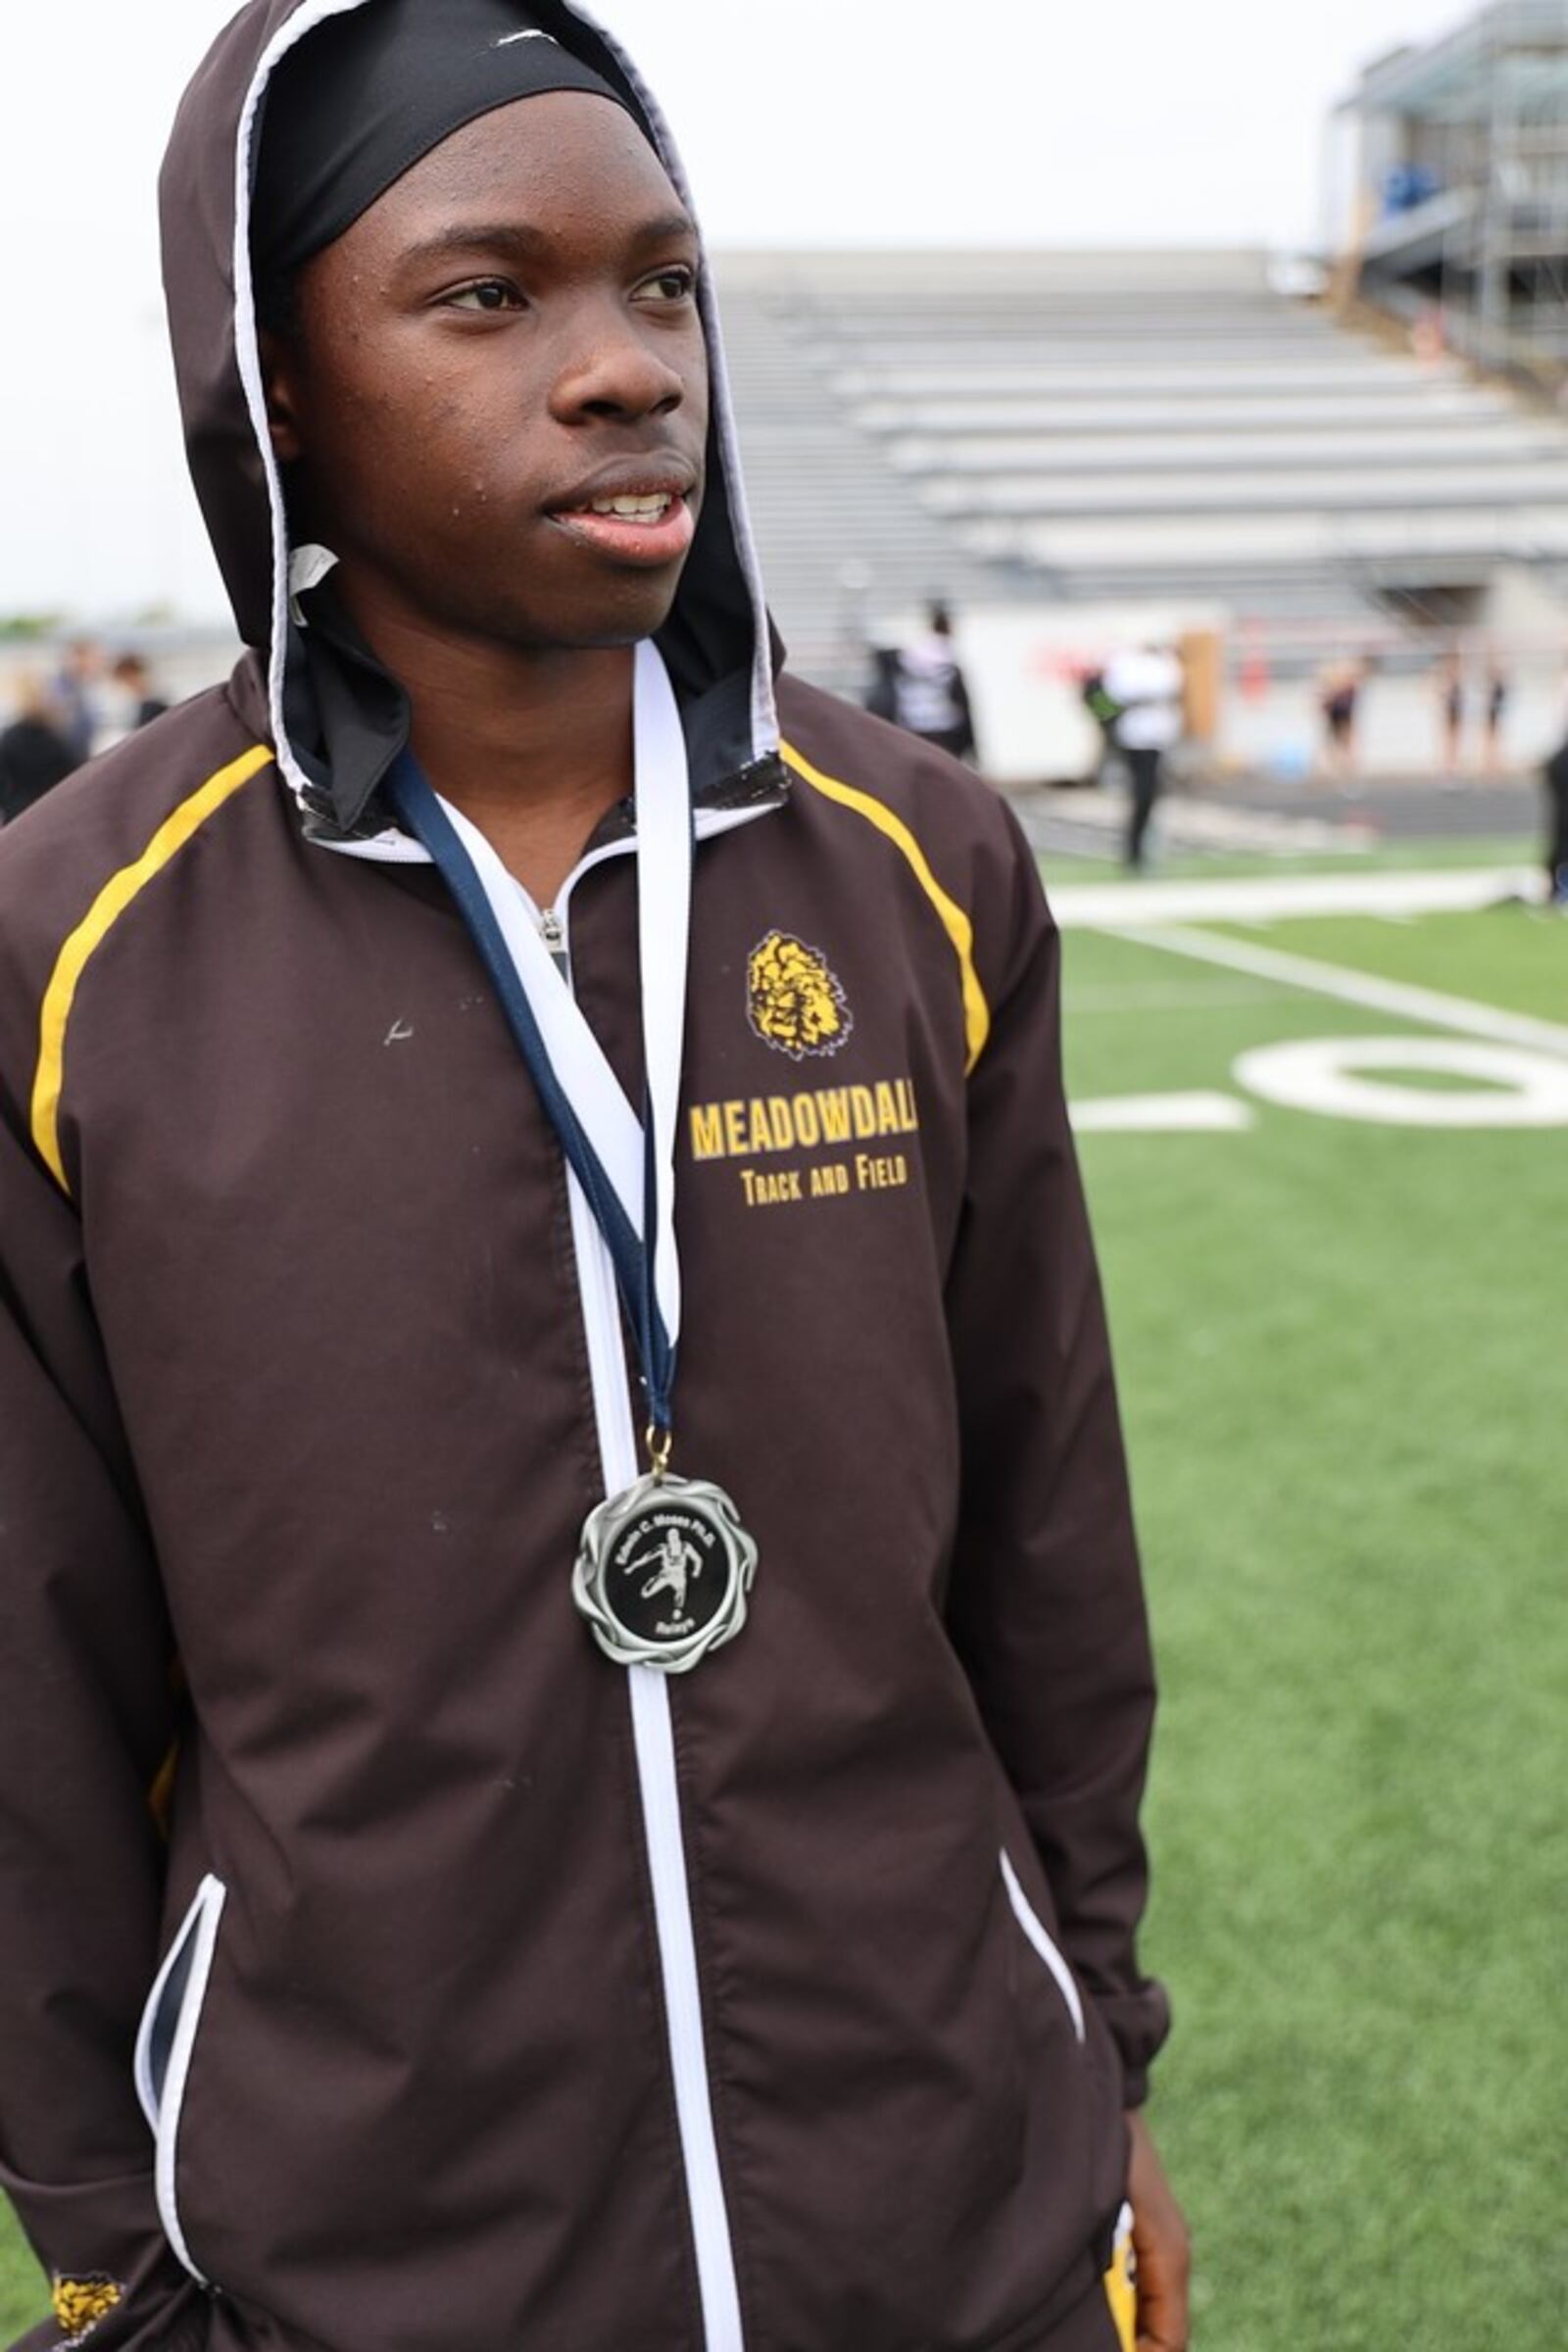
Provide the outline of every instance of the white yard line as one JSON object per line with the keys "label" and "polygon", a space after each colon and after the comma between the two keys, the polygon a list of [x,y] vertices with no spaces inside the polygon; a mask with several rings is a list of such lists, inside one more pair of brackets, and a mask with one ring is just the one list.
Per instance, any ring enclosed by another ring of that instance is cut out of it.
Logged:
{"label": "white yard line", "polygon": [[1282,952],[1272,948],[1189,929],[1125,928],[1114,922],[1096,926],[1124,941],[1245,973],[1420,1024],[1568,1058],[1568,1026],[1508,1012],[1486,1004]]}
{"label": "white yard line", "polygon": [[1537,903],[1542,892],[1539,872],[1524,868],[1485,868],[1443,871],[1343,873],[1180,881],[1144,880],[1132,882],[1056,885],[1049,894],[1058,926],[1123,930],[1190,923],[1272,921],[1289,917],[1355,914],[1404,916],[1483,908],[1515,895]]}
{"label": "white yard line", "polygon": [[[1236,854],[1359,856],[1378,843],[1375,829],[1366,821],[1333,807],[1302,812],[1242,808],[1200,797],[1166,794],[1161,801],[1159,823],[1163,841],[1171,846]],[[1077,790],[1036,798],[1024,796],[1014,805],[1028,835],[1042,849],[1088,834],[1119,848],[1127,820],[1126,799],[1121,792]]]}
{"label": "white yard line", "polygon": [[1277,1004],[1278,986],[1196,979],[1189,982],[1157,975],[1142,983],[1074,984],[1069,978],[1064,985],[1062,1003],[1066,1017],[1149,1011],[1205,1011],[1220,1008],[1245,1008]]}
{"label": "white yard line", "polygon": [[1251,1107],[1238,1097],[1217,1093],[1166,1093],[1123,1098],[1093,1098],[1071,1103],[1071,1120],[1076,1133],[1203,1133],[1247,1131],[1255,1123]]}

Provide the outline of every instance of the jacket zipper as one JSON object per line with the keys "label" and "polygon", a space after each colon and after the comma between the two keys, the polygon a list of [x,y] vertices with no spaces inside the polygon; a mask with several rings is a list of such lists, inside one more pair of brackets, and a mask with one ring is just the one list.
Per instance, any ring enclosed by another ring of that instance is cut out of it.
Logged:
{"label": "jacket zipper", "polygon": [[[705,2352],[744,2352],[745,2343],[729,2221],[713,2122],[667,1677],[651,1668],[631,1667],[627,1681],[664,2000],[666,2033],[704,2324]],[[572,1233],[605,1493],[621,1493],[640,1472],[612,1259],[570,1166],[566,1170]],[[569,902],[576,885],[592,868],[637,848],[634,835],[592,850],[571,869],[552,907],[540,910],[525,891],[521,894],[566,986],[570,981]],[[427,853],[394,830],[370,843],[319,842],[322,848],[387,862],[427,861]],[[694,831],[699,842],[763,817],[780,804],[769,802],[739,809],[696,810]]]}
{"label": "jacket zipper", "polygon": [[[634,1666],[626,1670],[640,1794],[663,1988],[666,2032],[704,2323],[706,2352],[744,2352],[744,2336],[728,2214],[713,2121],[701,1992],[684,1841],[668,1678],[653,1668]],[[606,1242],[576,1177],[567,1167],[570,1215],[605,1492],[617,1494],[634,1482],[640,1467],[613,1264]],[[535,914],[541,933],[569,987],[569,899],[575,883],[591,864],[635,846],[629,842],[596,853],[571,872],[553,908]]]}

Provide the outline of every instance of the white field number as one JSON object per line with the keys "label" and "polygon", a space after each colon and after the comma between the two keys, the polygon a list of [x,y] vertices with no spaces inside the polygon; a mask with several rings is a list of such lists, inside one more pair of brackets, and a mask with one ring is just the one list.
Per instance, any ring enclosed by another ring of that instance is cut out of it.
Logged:
{"label": "white field number", "polygon": [[[1291,1042],[1248,1051],[1234,1063],[1234,1079],[1247,1095],[1281,1107],[1351,1121],[1435,1130],[1568,1127],[1568,1061],[1528,1048],[1457,1039],[1344,1037]],[[1248,1103],[1239,1096],[1169,1094],[1075,1101],[1072,1118],[1077,1131],[1134,1133],[1246,1132],[1253,1120]]]}

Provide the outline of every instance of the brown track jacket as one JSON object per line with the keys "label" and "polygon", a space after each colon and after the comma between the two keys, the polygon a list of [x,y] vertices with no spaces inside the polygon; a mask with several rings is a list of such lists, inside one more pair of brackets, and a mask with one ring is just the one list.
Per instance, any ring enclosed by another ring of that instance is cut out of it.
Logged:
{"label": "brown track jacket", "polygon": [[[1124,2126],[1166,2018],[1133,1952],[1146,1877],[1137,1825],[1153,1693],[1107,1344],[1060,1081],[1057,944],[1026,847],[1001,803],[936,752],[774,673],[722,395],[704,525],[663,648],[688,726],[699,834],[678,1220],[686,1299],[677,1407],[683,1464],[731,1491],[761,1549],[750,1623],[686,1679],[620,1671],[596,1650],[568,1593],[579,1526],[602,1493],[595,1416],[631,1407],[598,1376],[562,1159],[460,918],[376,797],[398,701],[286,617],[281,518],[243,391],[255,330],[232,286],[234,144],[274,39],[319,16],[319,0],[255,0],[223,36],[186,103],[166,174],[167,268],[192,461],[251,655],[235,675],[74,778],[0,839],[0,2175],[57,2285],[58,2322],[26,2341],[146,2352],[1025,2352],[1097,2280],[1124,2187]],[[634,1103],[640,1097],[634,860],[617,811],[562,896],[572,986]],[[563,9],[560,23],[605,71],[630,72]]]}

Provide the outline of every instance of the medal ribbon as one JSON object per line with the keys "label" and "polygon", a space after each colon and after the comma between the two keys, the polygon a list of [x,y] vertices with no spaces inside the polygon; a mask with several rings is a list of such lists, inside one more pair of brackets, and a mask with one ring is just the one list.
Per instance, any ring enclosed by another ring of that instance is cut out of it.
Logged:
{"label": "medal ribbon", "polygon": [[640,1359],[657,1462],[667,1456],[681,1304],[674,1218],[674,1161],[683,1053],[692,885],[693,828],[685,741],[675,698],[661,655],[645,640],[636,649],[634,699],[639,956],[646,1093],[641,1122],[539,934],[535,909],[481,832],[436,793],[410,751],[388,773],[387,792],[405,825],[429,853],[472,937],[538,1095],[607,1244]]}

